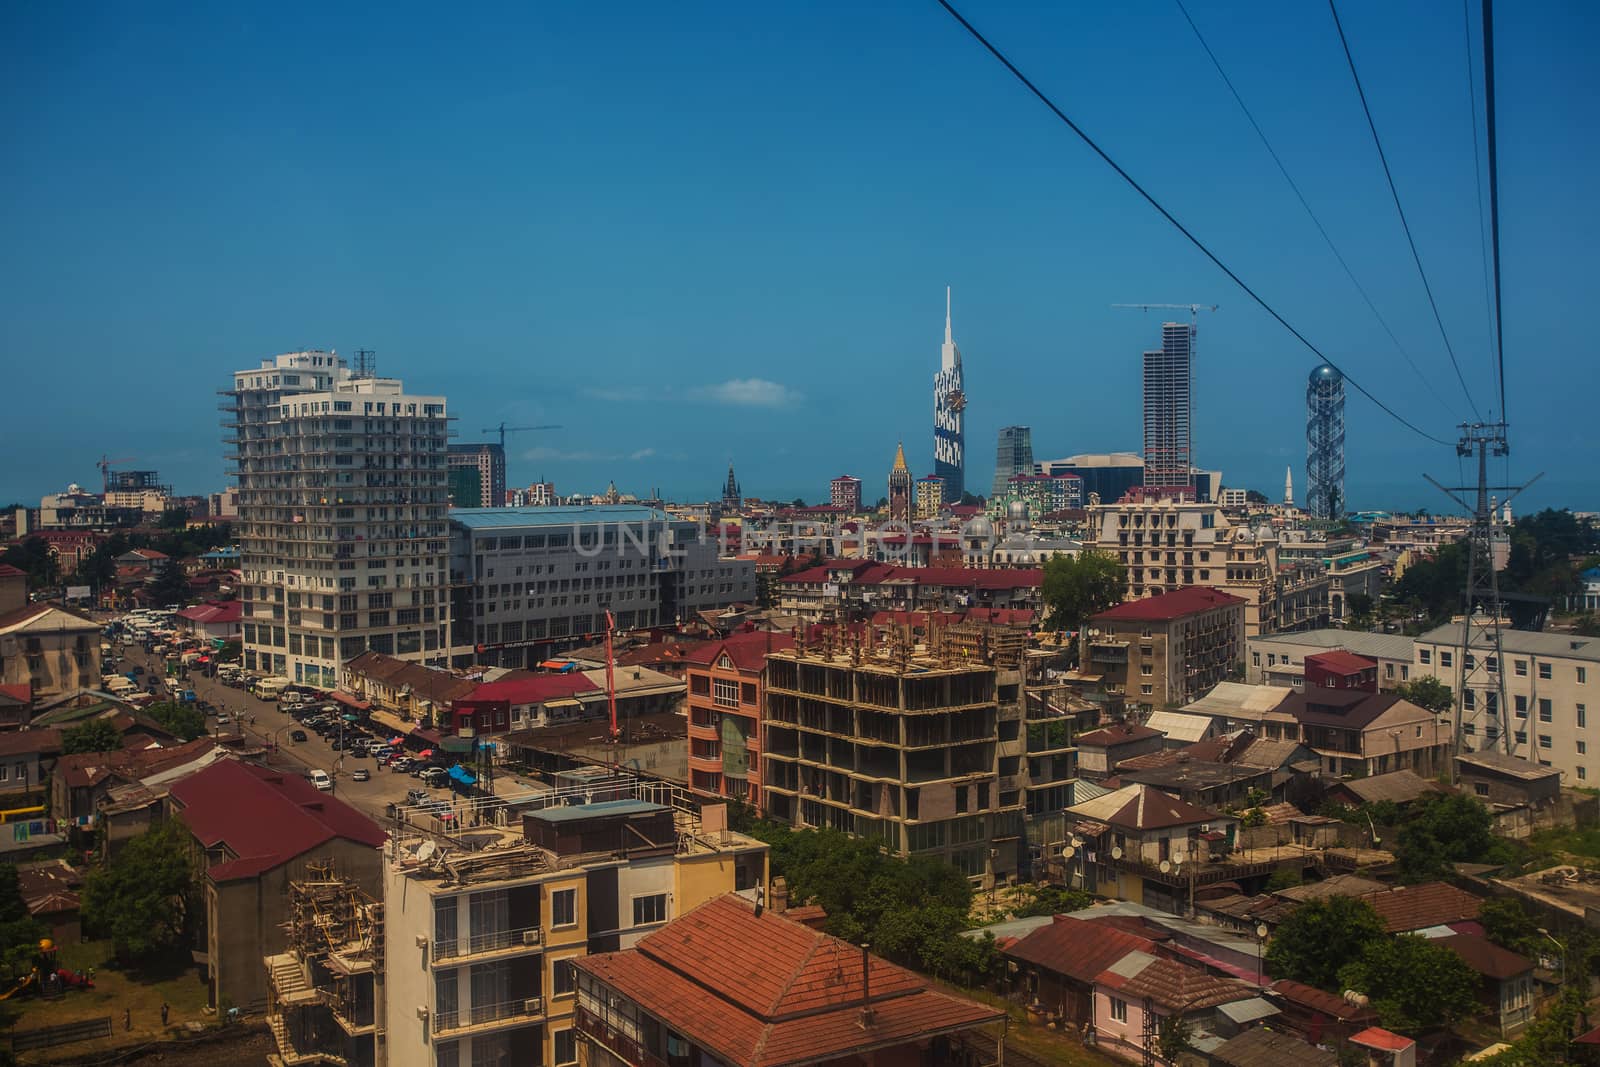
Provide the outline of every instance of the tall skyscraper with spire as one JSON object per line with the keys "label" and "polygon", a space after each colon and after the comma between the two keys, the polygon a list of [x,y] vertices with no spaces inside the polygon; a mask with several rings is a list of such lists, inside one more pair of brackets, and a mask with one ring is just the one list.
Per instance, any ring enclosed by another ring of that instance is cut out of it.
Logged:
{"label": "tall skyscraper with spire", "polygon": [[1307,478],[1305,506],[1316,518],[1331,520],[1340,518],[1345,513],[1345,392],[1343,375],[1331,365],[1323,364],[1311,370],[1307,390]]}
{"label": "tall skyscraper with spire", "polygon": [[953,339],[951,316],[951,292],[947,286],[947,309],[944,339],[941,349],[941,367],[934,380],[934,474],[945,480],[944,500],[953,503],[959,502],[964,492],[964,411],[966,404],[960,351]]}
{"label": "tall skyscraper with spire", "polygon": [[888,506],[890,519],[905,522],[910,522],[913,502],[912,493],[913,478],[904,454],[903,441],[897,445],[895,460],[888,477]]}

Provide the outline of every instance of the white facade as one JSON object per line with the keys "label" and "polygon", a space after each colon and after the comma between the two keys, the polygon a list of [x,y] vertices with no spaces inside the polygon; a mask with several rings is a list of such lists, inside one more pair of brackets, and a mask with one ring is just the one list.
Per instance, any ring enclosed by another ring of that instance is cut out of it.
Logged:
{"label": "white facade", "polygon": [[253,369],[236,372],[227,403],[230,458],[237,465],[245,667],[317,685],[335,686],[339,664],[369,649],[406,658],[443,661],[448,621],[446,487],[446,407],[444,397],[408,395],[398,379],[354,377],[342,358],[328,352],[308,351],[276,356]]}

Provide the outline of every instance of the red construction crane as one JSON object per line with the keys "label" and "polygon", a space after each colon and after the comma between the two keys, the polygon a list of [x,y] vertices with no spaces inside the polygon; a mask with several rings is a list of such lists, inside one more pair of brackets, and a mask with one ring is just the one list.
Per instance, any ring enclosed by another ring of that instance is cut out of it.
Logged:
{"label": "red construction crane", "polygon": [[96,465],[101,470],[103,483],[102,490],[103,495],[109,490],[109,476],[111,465],[116,463],[129,462],[135,461],[137,457],[127,457],[109,458],[103,454],[100,461]]}
{"label": "red construction crane", "polygon": [[615,622],[612,612],[606,608],[605,615],[606,624],[605,637],[606,671],[606,684],[609,714],[609,740],[613,743],[617,742],[620,735],[617,718],[614,672],[615,659],[614,655],[613,638]]}

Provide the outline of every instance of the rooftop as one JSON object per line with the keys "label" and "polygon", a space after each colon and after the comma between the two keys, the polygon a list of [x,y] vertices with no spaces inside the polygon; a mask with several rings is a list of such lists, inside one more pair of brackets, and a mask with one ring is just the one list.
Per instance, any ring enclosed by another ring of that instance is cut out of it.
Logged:
{"label": "rooftop", "polygon": [[1478,935],[1465,933],[1457,933],[1437,939],[1436,943],[1451,950],[1475,971],[1486,977],[1502,980],[1530,972],[1534,966],[1533,962],[1518,954],[1505,949]]}
{"label": "rooftop", "polygon": [[1388,801],[1398,804],[1410,803],[1428,794],[1444,791],[1436,782],[1422,778],[1408,769],[1363,778],[1338,782],[1336,787],[1354,794],[1362,803],[1374,803]]}
{"label": "rooftop", "polygon": [[1402,886],[1366,895],[1361,898],[1371,904],[1390,933],[1403,933],[1478,918],[1481,906],[1480,898],[1441,881],[1412,886]]}
{"label": "rooftop", "polygon": [[1292,692],[1279,708],[1303,723],[1340,727],[1350,729],[1364,729],[1396,704],[1405,702],[1395,693],[1369,693],[1358,690],[1309,688],[1304,692]]}
{"label": "rooftop", "polygon": [[449,512],[449,520],[470,530],[551,527],[613,523],[633,523],[645,521],[666,521],[671,517],[664,512],[645,505],[603,505],[479,508],[452,508]]}
{"label": "rooftop", "polygon": [[1233,1067],[1337,1067],[1339,1060],[1336,1054],[1311,1045],[1289,1034],[1256,1027],[1245,1031],[1229,1039],[1209,1053],[1213,1062]]}
{"label": "rooftop", "polygon": [[1163,736],[1161,731],[1146,725],[1123,723],[1080,734],[1077,740],[1080,747],[1106,747]]}
{"label": "rooftop", "polygon": [[[1600,662],[1600,639],[1561,633],[1532,632],[1505,628],[1501,634],[1502,651],[1506,655],[1527,655],[1553,659],[1558,658]],[[1420,644],[1443,645],[1448,647],[1461,645],[1461,623],[1450,623],[1420,635],[1415,641]],[[1481,629],[1474,634],[1473,647],[1486,647],[1487,638]]]}
{"label": "rooftop", "polygon": [[735,634],[720,640],[709,641],[698,645],[689,651],[685,658],[687,662],[700,665],[713,665],[725,654],[736,669],[747,672],[761,671],[770,652],[794,647],[794,638],[790,635],[774,633],[770,631],[756,631],[751,633]]}
{"label": "rooftop", "polygon": [[1190,804],[1148,785],[1133,784],[1065,809],[1071,814],[1125,829],[1147,830],[1219,821],[1223,818],[1218,813]]}
{"label": "rooftop", "polygon": [[40,754],[61,751],[61,733],[58,729],[46,727],[0,732],[0,757],[28,754]]}
{"label": "rooftop", "polygon": [[1145,953],[1136,951],[1107,967],[1096,979],[1096,983],[1119,990],[1126,999],[1148,999],[1169,1011],[1190,1012],[1255,997],[1258,991],[1237,979],[1215,977],[1197,968],[1174,960],[1150,957]]}
{"label": "rooftop", "polygon": [[1243,598],[1210,587],[1190,586],[1155,596],[1129,601],[1093,616],[1093,621],[1169,621],[1209,610],[1246,603]]}
{"label": "rooftop", "polygon": [[1287,687],[1229,682],[1221,682],[1203,697],[1185,706],[1182,710],[1191,713],[1238,718],[1258,719],[1270,712],[1277,711],[1295,691]]}
{"label": "rooftop", "polygon": [[1414,639],[1404,635],[1376,634],[1355,630],[1325,628],[1314,630],[1251,637],[1250,644],[1253,649],[1265,645],[1276,647],[1314,647],[1326,649],[1341,649],[1374,659],[1412,661]]}
{"label": "rooftop", "polygon": [[1055,915],[1052,921],[1020,938],[1003,951],[1006,956],[1034,964],[1085,983],[1091,983],[1101,971],[1133,951],[1155,952],[1153,941],[1102,922],[1094,922],[1066,915]]}
{"label": "rooftop", "polygon": [[1376,660],[1341,649],[1333,649],[1328,651],[1307,655],[1307,660],[1314,659],[1317,664],[1328,669],[1345,673],[1357,673],[1370,670],[1375,670],[1378,664]]}
{"label": "rooftop", "polygon": [[1456,756],[1456,760],[1463,768],[1490,771],[1531,782],[1559,776],[1561,772],[1557,768],[1549,767],[1493,750],[1485,750],[1477,752],[1466,753]]}
{"label": "rooftop", "polygon": [[[924,978],[769,910],[758,913],[750,903],[732,894],[713,899],[645,937],[632,950],[577,958],[572,963],[724,1062],[763,1067],[841,1059],[963,1030],[1005,1018],[1000,1011],[934,990]],[[863,1026],[864,973],[870,968],[871,1021]]]}

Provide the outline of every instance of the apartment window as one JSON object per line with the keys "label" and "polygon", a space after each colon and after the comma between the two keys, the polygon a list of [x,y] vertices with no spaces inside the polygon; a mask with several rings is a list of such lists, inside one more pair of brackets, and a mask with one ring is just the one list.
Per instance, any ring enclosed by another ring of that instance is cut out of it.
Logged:
{"label": "apartment window", "polygon": [[1581,740],[1576,742],[1576,750],[1578,754],[1586,754],[1586,742]]}
{"label": "apartment window", "polygon": [[1518,745],[1525,745],[1527,742],[1527,735],[1525,731],[1516,731],[1514,735],[1514,742]]}
{"label": "apartment window", "polygon": [[1519,717],[1526,717],[1527,713],[1527,696],[1517,693],[1514,697],[1514,710]]}
{"label": "apartment window", "polygon": [[1261,667],[1261,657],[1259,651],[1252,652],[1252,665],[1256,667]]}
{"label": "apartment window", "polygon": [[460,1067],[460,1051],[458,1042],[453,1041],[436,1044],[435,1067]]}
{"label": "apartment window", "polygon": [[1464,670],[1469,672],[1474,670],[1476,666],[1476,659],[1475,655],[1469,652],[1464,655]]}
{"label": "apartment window", "polygon": [[1538,677],[1542,680],[1550,680],[1552,677],[1552,665],[1547,662],[1543,662],[1538,665]]}
{"label": "apartment window", "polygon": [[1550,735],[1539,735],[1538,742],[1541,749],[1550,749],[1553,747],[1552,738]]}
{"label": "apartment window", "polygon": [[1145,696],[1153,695],[1153,686],[1148,684],[1140,686],[1141,695],[1147,695]]}
{"label": "apartment window", "polygon": [[576,900],[576,889],[564,889],[552,891],[550,899],[551,903],[551,924],[552,928],[559,927],[573,926],[577,924]]}
{"label": "apartment window", "polygon": [[1578,779],[1582,780],[1586,779],[1586,768],[1582,766],[1578,766],[1576,769]]}
{"label": "apartment window", "polygon": [[1514,674],[1518,677],[1526,677],[1528,673],[1528,661],[1519,659],[1514,661]]}
{"label": "apartment window", "polygon": [[1418,652],[1419,662],[1424,665],[1430,664],[1432,656],[1431,650],[1427,649],[1420,649]]}
{"label": "apartment window", "polygon": [[715,704],[722,707],[737,708],[739,704],[739,682],[721,679],[716,679],[714,683],[714,690],[713,699]]}
{"label": "apartment window", "polygon": [[572,995],[576,988],[576,970],[571,958],[554,960],[552,967],[552,981],[553,994],[557,996]]}
{"label": "apartment window", "polygon": [[1149,663],[1141,664],[1140,672],[1142,676],[1148,677],[1153,675],[1153,665]]}
{"label": "apartment window", "polygon": [[1581,666],[1576,668],[1576,681],[1580,684],[1586,684],[1586,668]]}
{"label": "apartment window", "polygon": [[1553,721],[1552,706],[1552,701],[1548,698],[1541,698],[1539,701],[1539,721],[1548,723]]}
{"label": "apartment window", "polygon": [[1112,1020],[1122,1023],[1127,1023],[1127,1011],[1128,1007],[1127,1002],[1119,998],[1110,997],[1110,1009]]}
{"label": "apartment window", "polygon": [[1576,725],[1580,728],[1586,728],[1586,705],[1579,702],[1576,706]]}
{"label": "apartment window", "polygon": [[633,926],[639,926],[665,922],[667,917],[667,894],[661,893],[633,898]]}
{"label": "apartment window", "polygon": [[1452,652],[1445,650],[1440,650],[1439,655],[1439,665],[1444,668],[1450,668],[1453,663],[1453,657]]}
{"label": "apartment window", "polygon": [[1474,690],[1468,689],[1463,691],[1462,696],[1463,708],[1471,710],[1476,708],[1476,694]]}
{"label": "apartment window", "polygon": [[569,1028],[554,1032],[553,1039],[555,1065],[563,1065],[574,1064],[578,1062],[575,1030]]}

